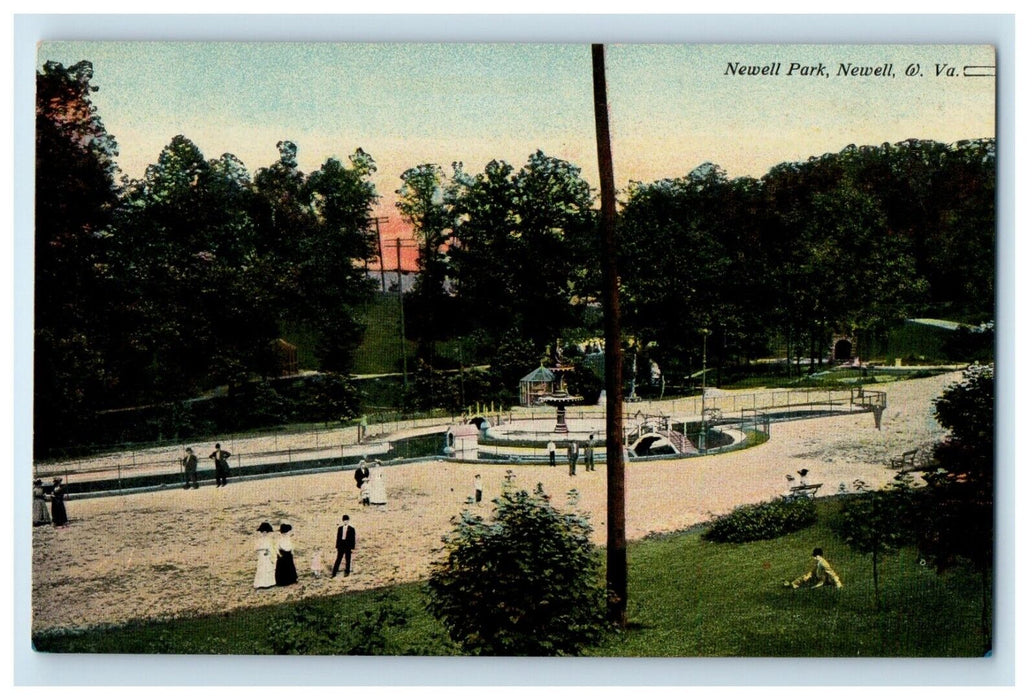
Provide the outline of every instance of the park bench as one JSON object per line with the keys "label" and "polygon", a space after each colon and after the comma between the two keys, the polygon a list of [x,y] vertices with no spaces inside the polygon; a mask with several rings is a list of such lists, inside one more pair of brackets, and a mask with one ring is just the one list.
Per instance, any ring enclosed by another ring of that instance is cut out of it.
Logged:
{"label": "park bench", "polygon": [[904,452],[900,457],[892,458],[891,463],[892,468],[900,472],[909,472],[914,471],[916,467],[915,463],[919,450],[914,449]]}
{"label": "park bench", "polygon": [[785,496],[785,500],[791,500],[799,498],[815,498],[817,493],[823,484],[808,484],[804,483],[800,485],[789,487],[789,494]]}

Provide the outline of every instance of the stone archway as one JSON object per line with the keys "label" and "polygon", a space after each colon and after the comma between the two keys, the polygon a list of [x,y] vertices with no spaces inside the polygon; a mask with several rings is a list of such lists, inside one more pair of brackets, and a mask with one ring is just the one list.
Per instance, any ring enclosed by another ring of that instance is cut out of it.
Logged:
{"label": "stone archway", "polygon": [[832,360],[835,362],[843,362],[851,360],[853,356],[853,342],[851,338],[843,337],[835,338],[832,348]]}

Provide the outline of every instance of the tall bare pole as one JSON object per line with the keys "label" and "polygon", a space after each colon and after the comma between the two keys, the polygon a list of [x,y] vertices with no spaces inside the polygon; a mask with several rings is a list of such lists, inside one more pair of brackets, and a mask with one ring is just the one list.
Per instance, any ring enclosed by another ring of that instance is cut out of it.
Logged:
{"label": "tall bare pole", "polygon": [[403,272],[401,264],[401,254],[402,242],[400,238],[396,238],[395,243],[396,246],[398,294],[400,319],[400,337],[404,392],[408,391],[408,379],[406,353],[403,290]]}
{"label": "tall bare pole", "polygon": [[624,628],[627,620],[627,566],[625,520],[624,456],[622,406],[622,351],[620,341],[620,328],[616,242],[615,237],[616,207],[605,73],[605,54],[603,44],[592,44],[592,52],[596,137],[601,190],[601,217],[600,234],[602,258],[605,346],[606,432],[607,464],[607,551],[606,580],[608,592],[608,619]]}
{"label": "tall bare pole", "polygon": [[378,249],[378,255],[380,271],[381,287],[382,294],[386,293],[385,270],[383,256],[382,240],[380,230],[380,222],[388,222],[388,217],[373,217],[373,221],[375,225]]}

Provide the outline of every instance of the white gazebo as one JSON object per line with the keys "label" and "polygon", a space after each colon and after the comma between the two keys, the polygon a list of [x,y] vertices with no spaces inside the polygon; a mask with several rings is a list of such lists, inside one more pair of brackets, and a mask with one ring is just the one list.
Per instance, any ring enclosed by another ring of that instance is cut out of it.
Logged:
{"label": "white gazebo", "polygon": [[554,385],[555,377],[553,372],[541,365],[541,366],[520,380],[520,404],[524,406],[532,406],[537,404],[541,398],[554,392]]}

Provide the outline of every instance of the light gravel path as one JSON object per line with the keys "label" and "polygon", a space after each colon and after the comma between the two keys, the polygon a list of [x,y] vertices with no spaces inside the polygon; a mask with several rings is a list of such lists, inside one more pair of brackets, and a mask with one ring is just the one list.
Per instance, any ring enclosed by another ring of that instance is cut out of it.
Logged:
{"label": "light gravel path", "polygon": [[[561,507],[571,487],[580,490],[579,509],[589,513],[599,545],[605,541],[606,490],[604,465],[571,478],[559,459],[559,467],[458,464],[432,461],[385,467],[389,504],[362,509],[350,470],[231,483],[227,488],[180,489],[69,501],[69,528],[34,527],[32,574],[34,631],[211,613],[427,578],[430,563],[441,554],[441,539],[472,494],[474,474],[481,472],[488,500],[498,493],[508,469],[514,468],[518,487],[533,488],[539,481]],[[769,500],[787,491],[786,475],[807,467],[811,483],[824,483],[819,495],[829,495],[858,478],[878,487],[895,475],[885,464],[889,458],[939,438],[943,432],[932,416],[932,400],[961,375],[956,373],[874,387],[888,392],[888,407],[879,432],[870,413],[773,424],[770,441],[758,447],[711,457],[629,464],[627,468],[627,537],[633,541],[650,533],[681,530],[741,504]],[[263,521],[292,523],[300,584],[282,589],[253,591],[255,529]],[[335,530],[343,513],[349,513],[359,535],[352,577],[330,579]],[[313,576],[309,566],[314,553],[322,556],[322,576]],[[491,502],[479,509],[490,515]]]}

